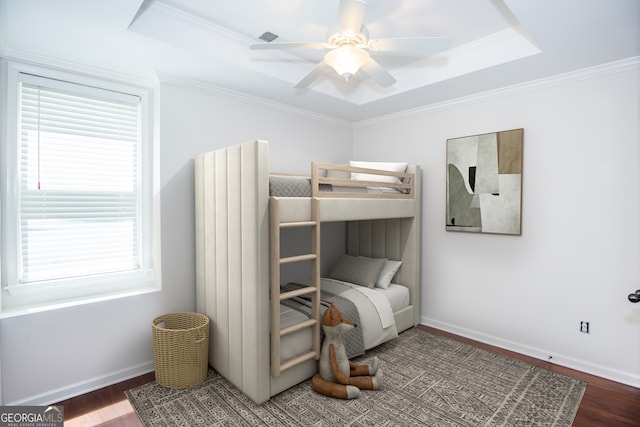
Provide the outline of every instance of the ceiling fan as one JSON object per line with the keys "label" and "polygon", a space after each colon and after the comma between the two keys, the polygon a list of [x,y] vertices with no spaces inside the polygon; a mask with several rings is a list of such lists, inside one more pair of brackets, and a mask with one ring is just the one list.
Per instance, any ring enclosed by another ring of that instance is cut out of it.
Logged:
{"label": "ceiling fan", "polygon": [[394,77],[384,69],[370,55],[392,51],[415,52],[425,57],[446,50],[449,43],[447,37],[413,37],[370,39],[367,28],[363,23],[366,7],[366,0],[340,0],[338,12],[338,25],[328,29],[326,42],[280,42],[253,44],[249,47],[254,50],[269,49],[318,49],[327,50],[323,60],[319,63],[301,80],[294,86],[298,88],[306,88],[317,78],[329,68],[333,68],[337,73],[347,81],[360,69],[382,87],[392,86],[396,81]]}

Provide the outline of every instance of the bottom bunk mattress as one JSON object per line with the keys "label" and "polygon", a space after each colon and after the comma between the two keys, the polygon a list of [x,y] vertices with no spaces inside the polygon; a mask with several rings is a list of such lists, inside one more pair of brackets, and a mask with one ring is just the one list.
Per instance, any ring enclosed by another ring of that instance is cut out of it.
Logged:
{"label": "bottom bunk mattress", "polygon": [[[345,336],[350,358],[362,354],[367,350],[377,346],[398,336],[393,313],[409,306],[410,302],[408,287],[398,285],[392,285],[387,289],[377,288],[373,289],[332,279],[322,278],[321,283],[322,294],[321,313],[334,301],[345,317],[357,324],[356,328],[349,332],[350,337]],[[282,337],[280,353],[282,362],[308,351],[311,347],[312,334],[310,328],[306,328]],[[299,297],[289,302],[281,304],[281,327],[286,327],[302,321],[309,317],[310,309],[310,298]],[[302,285],[293,283],[282,286],[288,290]],[[354,315],[350,306],[354,307],[356,311]]]}

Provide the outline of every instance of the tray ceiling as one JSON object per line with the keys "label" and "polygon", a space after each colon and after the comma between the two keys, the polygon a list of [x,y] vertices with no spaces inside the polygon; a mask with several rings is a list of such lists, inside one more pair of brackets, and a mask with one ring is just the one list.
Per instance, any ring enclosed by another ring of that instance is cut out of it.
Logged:
{"label": "tray ceiling", "polygon": [[[350,121],[357,121],[514,84],[640,55],[640,3],[636,0],[519,0],[368,0],[364,21],[372,38],[447,36],[451,43],[447,51],[431,56],[398,52],[372,55],[398,81],[392,87],[381,88],[361,72],[346,82],[329,69],[306,89],[297,89],[293,86],[322,59],[323,52],[312,50],[249,50],[250,44],[263,43],[258,37],[267,31],[278,35],[277,41],[325,41],[328,28],[337,23],[339,1],[277,0],[214,1],[210,0],[63,0],[52,2],[2,0],[1,12],[6,23],[5,30],[0,30],[0,52],[5,56],[40,56],[137,75],[159,74],[165,78],[180,78],[235,91]],[[29,27],[19,23],[28,21],[35,23]]]}

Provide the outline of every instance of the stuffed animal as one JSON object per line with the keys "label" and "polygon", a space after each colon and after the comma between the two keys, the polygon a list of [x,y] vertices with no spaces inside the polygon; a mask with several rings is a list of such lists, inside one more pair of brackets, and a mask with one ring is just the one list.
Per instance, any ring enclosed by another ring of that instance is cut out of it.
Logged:
{"label": "stuffed animal", "polygon": [[333,302],[323,315],[322,325],[325,336],[321,350],[319,365],[319,372],[312,377],[312,388],[318,393],[331,397],[346,399],[358,398],[361,389],[380,389],[381,383],[382,371],[378,369],[378,359],[374,358],[370,365],[357,365],[349,361],[344,343],[344,334],[355,327],[354,323],[344,318]]}

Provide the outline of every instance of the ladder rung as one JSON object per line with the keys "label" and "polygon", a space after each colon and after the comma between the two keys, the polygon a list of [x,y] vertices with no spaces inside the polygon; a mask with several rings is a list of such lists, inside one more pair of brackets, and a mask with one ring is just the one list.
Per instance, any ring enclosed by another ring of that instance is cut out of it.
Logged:
{"label": "ladder rung", "polygon": [[318,222],[314,221],[299,221],[295,222],[284,222],[279,224],[280,228],[284,228],[303,227],[307,227],[316,226]]}
{"label": "ladder rung", "polygon": [[289,326],[280,330],[280,336],[283,336],[297,331],[305,328],[314,326],[317,322],[315,319],[310,319],[305,321]]}
{"label": "ladder rung", "polygon": [[297,357],[290,359],[280,365],[280,370],[283,371],[301,363],[311,359],[316,358],[318,357],[317,353],[313,351],[310,352],[306,353],[305,353]]}
{"label": "ladder rung", "polygon": [[304,254],[306,255],[301,255],[288,257],[280,258],[280,264],[283,264],[297,262],[317,259],[317,255],[315,254]]}
{"label": "ladder rung", "polygon": [[309,286],[286,292],[280,294],[280,299],[281,301],[287,299],[295,298],[295,297],[308,294],[313,293],[317,291],[317,287]]}

